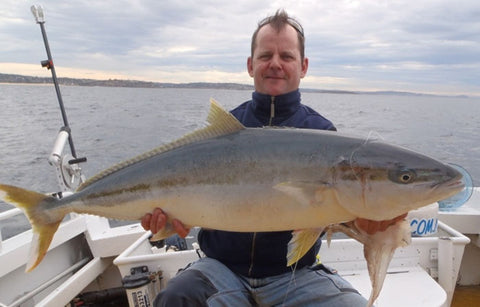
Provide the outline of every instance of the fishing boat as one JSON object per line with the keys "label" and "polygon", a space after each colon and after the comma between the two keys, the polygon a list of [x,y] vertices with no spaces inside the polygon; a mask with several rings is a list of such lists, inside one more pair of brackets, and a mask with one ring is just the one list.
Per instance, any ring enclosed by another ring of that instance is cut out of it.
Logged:
{"label": "fishing boat", "polygon": [[[150,306],[154,297],[179,270],[187,264],[203,256],[195,239],[196,228],[185,240],[176,239],[176,244],[150,242],[151,233],[144,230],[138,222],[113,227],[109,220],[102,217],[70,213],[62,222],[43,261],[31,273],[25,273],[33,233],[30,229],[3,240],[0,233],[0,306]],[[409,246],[397,249],[389,268],[382,292],[376,302],[377,306],[451,306],[456,286],[475,282],[480,273],[478,258],[480,223],[480,188],[468,187],[461,205],[456,199],[458,208],[450,208],[431,217],[411,216],[412,232],[417,235]],[[48,57],[41,65],[51,70],[64,123],[53,143],[53,147],[48,159],[56,171],[59,190],[51,193],[57,197],[69,195],[84,179],[81,166],[87,158],[77,157],[54,68],[43,24],[44,18],[42,8],[33,6],[32,11],[42,31]],[[339,235],[333,238],[329,245],[325,241],[319,255],[320,262],[335,269],[367,298],[370,294],[370,281],[361,243]],[[0,224],[22,213],[19,209],[13,208],[0,213]]]}

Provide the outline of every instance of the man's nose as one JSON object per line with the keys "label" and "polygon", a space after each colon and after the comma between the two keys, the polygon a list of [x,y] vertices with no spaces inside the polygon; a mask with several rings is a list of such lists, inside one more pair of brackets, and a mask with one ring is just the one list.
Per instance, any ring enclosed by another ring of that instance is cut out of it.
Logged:
{"label": "man's nose", "polygon": [[270,67],[273,68],[277,68],[275,69],[281,68],[281,59],[279,55],[273,55],[270,62]]}

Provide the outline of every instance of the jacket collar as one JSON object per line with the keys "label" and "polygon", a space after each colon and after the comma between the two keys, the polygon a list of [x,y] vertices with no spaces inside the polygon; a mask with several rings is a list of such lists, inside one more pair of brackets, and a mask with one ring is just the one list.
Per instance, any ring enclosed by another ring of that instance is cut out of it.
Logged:
{"label": "jacket collar", "polygon": [[297,90],[281,95],[277,96],[273,96],[256,92],[253,92],[252,97],[252,106],[254,111],[257,116],[263,119],[268,119],[272,117],[272,100],[274,107],[273,118],[278,119],[284,119],[289,117],[295,113],[300,106],[301,100],[301,96],[299,90]]}

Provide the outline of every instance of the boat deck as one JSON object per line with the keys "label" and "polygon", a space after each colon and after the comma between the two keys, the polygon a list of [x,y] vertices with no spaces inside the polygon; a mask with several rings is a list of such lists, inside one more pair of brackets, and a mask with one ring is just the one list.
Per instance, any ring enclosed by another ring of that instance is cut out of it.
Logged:
{"label": "boat deck", "polygon": [[457,286],[454,293],[452,302],[451,307],[461,307],[480,306],[480,284],[475,286]]}

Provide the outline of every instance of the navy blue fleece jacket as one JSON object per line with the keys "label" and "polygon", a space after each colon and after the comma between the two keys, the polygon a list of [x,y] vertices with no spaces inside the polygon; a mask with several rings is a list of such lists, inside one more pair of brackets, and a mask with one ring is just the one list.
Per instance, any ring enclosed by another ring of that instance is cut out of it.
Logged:
{"label": "navy blue fleece jacket", "polygon": [[[291,238],[291,231],[271,232],[241,233],[202,229],[198,236],[198,241],[203,252],[209,257],[219,260],[234,272],[248,277],[259,278],[281,274],[291,270],[286,264],[287,245]],[[315,129],[336,130],[335,126],[328,120],[309,107],[302,104],[299,90],[275,97],[254,92],[251,100],[244,103],[230,112],[247,127],[280,126]],[[304,257],[298,261],[297,268],[313,264],[320,245],[320,242],[309,250]]]}

